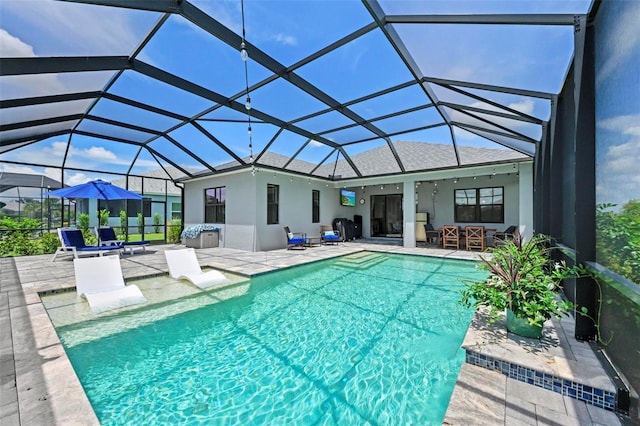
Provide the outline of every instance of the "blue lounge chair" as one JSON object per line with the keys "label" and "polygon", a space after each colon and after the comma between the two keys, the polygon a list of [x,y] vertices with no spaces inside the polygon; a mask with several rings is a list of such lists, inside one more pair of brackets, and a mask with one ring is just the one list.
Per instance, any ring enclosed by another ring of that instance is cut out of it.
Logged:
{"label": "blue lounge chair", "polygon": [[122,240],[118,240],[115,231],[112,227],[101,227],[96,229],[96,233],[98,237],[100,246],[104,246],[121,245],[125,253],[133,254],[133,251],[137,249],[142,249],[142,251],[146,251],[146,247],[151,243],[149,241],[145,241],[127,242]]}
{"label": "blue lounge chair", "polygon": [[338,232],[333,230],[330,231],[328,230],[323,232],[321,236],[321,242],[326,245],[327,244],[335,244],[337,245],[341,240],[341,238]]}
{"label": "blue lounge chair", "polygon": [[58,228],[58,234],[61,245],[56,251],[51,261],[54,261],[59,254],[72,254],[75,259],[82,255],[92,256],[95,255],[101,256],[105,253],[113,253],[117,251],[118,255],[124,246],[115,244],[110,246],[96,246],[86,245],[82,231],[78,229],[62,228]]}
{"label": "blue lounge chair", "polygon": [[306,233],[292,233],[288,227],[284,227],[285,232],[287,237],[287,249],[296,248],[302,249],[306,249],[307,242]]}

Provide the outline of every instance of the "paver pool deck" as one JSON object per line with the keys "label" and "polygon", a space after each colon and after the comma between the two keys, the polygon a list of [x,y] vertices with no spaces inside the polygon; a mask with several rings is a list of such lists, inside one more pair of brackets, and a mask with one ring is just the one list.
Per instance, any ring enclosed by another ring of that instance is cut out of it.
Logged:
{"label": "paver pool deck", "polygon": [[[51,262],[52,255],[0,258],[0,373],[1,377],[0,422],[3,426],[20,425],[95,425],[99,423],[60,342],[40,298],[40,293],[74,286],[73,262],[67,256]],[[443,425],[614,425],[623,424],[615,413],[557,393],[512,379],[500,373],[465,363],[460,372]],[[557,374],[565,378],[587,383],[596,383],[604,387],[613,386],[588,343],[578,342],[572,337],[572,319],[549,322],[545,330],[545,338],[538,342],[517,340],[500,327],[487,326],[477,314],[462,345],[495,357]],[[288,267],[366,250],[401,254],[424,255],[474,260],[478,253],[419,247],[411,248],[359,240],[338,245],[312,247],[305,250],[277,250],[265,252],[252,252],[223,248],[200,249],[196,251],[201,265],[249,276]],[[127,280],[136,278],[169,273],[163,251],[182,247],[178,245],[154,245],[145,253],[120,256],[123,273]]]}

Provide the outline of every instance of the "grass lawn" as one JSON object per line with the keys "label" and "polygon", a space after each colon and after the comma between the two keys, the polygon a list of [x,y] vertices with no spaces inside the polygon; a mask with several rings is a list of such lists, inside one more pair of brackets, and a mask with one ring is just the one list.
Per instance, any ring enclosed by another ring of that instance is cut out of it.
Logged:
{"label": "grass lawn", "polygon": [[[164,233],[145,233],[144,235],[144,239],[148,241],[163,241],[164,239]],[[129,234],[129,238],[128,241],[133,242],[141,241],[142,239],[142,235],[140,234]]]}

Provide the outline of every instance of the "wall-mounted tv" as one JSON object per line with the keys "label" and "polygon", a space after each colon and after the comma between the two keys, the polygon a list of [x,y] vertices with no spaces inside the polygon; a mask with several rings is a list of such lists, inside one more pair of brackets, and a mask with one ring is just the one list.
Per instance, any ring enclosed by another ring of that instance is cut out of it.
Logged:
{"label": "wall-mounted tv", "polygon": [[354,191],[352,191],[345,189],[341,189],[340,192],[340,204],[343,206],[355,206],[356,204],[356,195]]}

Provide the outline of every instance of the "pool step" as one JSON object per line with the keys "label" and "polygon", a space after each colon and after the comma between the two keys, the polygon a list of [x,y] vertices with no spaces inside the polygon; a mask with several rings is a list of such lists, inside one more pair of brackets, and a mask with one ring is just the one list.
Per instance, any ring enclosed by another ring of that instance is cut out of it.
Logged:
{"label": "pool step", "polygon": [[382,254],[378,253],[368,252],[363,252],[361,253],[357,253],[340,258],[336,263],[337,266],[347,267],[351,269],[367,269],[371,267],[376,265],[385,260],[385,258]]}
{"label": "pool step", "polygon": [[505,316],[492,323],[486,310],[481,308],[477,311],[465,337],[462,347],[466,352],[466,362],[476,366],[499,372],[509,378],[558,393],[610,411],[616,410],[616,396],[618,389],[588,343],[577,341],[573,336],[572,332],[575,327],[575,321],[572,317],[554,318],[545,323],[543,338],[539,339],[526,338],[507,332]]}
{"label": "pool step", "polygon": [[[616,389],[609,386],[595,386],[591,383],[571,377],[563,377],[559,375],[526,366],[519,363],[512,362],[493,356],[477,352],[466,347],[466,363],[493,371],[499,372],[512,379],[561,394],[584,402],[609,411],[615,411],[616,405]],[[581,365],[581,369],[589,369],[589,366]]]}

